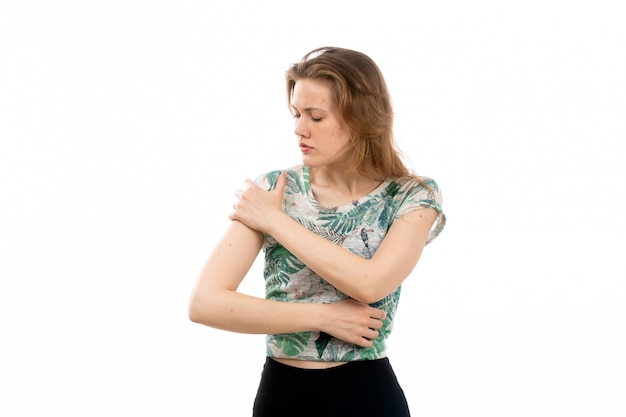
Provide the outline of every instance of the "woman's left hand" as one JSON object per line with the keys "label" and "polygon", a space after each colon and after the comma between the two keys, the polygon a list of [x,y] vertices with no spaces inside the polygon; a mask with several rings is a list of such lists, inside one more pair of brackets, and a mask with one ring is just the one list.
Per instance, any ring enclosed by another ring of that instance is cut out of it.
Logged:
{"label": "woman's left hand", "polygon": [[233,205],[234,211],[228,216],[231,221],[236,220],[244,224],[250,228],[262,232],[267,232],[272,223],[272,219],[277,215],[282,214],[282,208],[283,194],[286,182],[286,172],[282,172],[277,179],[276,185],[274,189],[269,191],[265,191],[253,182],[249,180],[245,180],[246,190],[237,190],[234,194],[238,197],[238,201]]}

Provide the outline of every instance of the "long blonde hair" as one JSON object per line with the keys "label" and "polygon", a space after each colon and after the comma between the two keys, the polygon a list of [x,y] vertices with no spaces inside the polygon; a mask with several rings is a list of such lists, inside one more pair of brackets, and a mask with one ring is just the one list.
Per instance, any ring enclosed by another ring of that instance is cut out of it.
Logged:
{"label": "long blonde hair", "polygon": [[379,181],[389,178],[418,177],[407,168],[395,143],[393,132],[393,112],[390,94],[380,69],[372,59],[363,53],[343,48],[323,47],[307,53],[300,62],[292,65],[286,73],[288,103],[291,109],[294,87],[298,80],[307,79],[325,81],[329,85],[342,117],[350,132],[351,146],[349,150],[349,173],[357,173],[366,178]]}

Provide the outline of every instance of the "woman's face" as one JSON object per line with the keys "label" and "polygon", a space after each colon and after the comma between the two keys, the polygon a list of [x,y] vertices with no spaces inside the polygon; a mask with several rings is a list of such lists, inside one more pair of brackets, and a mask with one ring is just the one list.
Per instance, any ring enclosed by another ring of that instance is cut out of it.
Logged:
{"label": "woman's face", "polygon": [[350,143],[349,132],[340,114],[329,86],[326,82],[308,79],[302,79],[295,83],[292,98],[292,110],[295,120],[295,132],[298,138],[304,164],[312,168],[340,164]]}

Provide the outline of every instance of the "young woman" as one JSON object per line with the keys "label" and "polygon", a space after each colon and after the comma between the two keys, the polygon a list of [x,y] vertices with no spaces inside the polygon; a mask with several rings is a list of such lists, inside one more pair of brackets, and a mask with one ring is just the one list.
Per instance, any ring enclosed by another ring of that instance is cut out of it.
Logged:
{"label": "young woman", "polygon": [[[403,163],[394,143],[392,129],[393,115],[390,97],[383,77],[377,65],[367,56],[359,52],[340,48],[320,48],[309,53],[287,71],[287,97],[295,122],[295,132],[302,155],[302,165],[261,175],[256,182],[246,181],[246,189],[238,191],[229,228],[210,256],[193,290],[189,310],[191,321],[234,332],[266,334],[267,357],[254,406],[253,416],[409,416],[408,404],[387,357],[385,341],[390,334],[400,295],[401,285],[416,265],[424,247],[438,235],[445,224],[440,191],[434,179],[413,175]],[[253,297],[236,291],[261,249],[265,252],[266,298]]]}

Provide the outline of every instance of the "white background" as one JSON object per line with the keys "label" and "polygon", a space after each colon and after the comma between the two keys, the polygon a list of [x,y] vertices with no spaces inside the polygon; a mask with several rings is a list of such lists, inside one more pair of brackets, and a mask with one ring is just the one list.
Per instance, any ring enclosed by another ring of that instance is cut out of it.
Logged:
{"label": "white background", "polygon": [[[383,2],[183,1],[5,1],[0,4],[0,416],[135,416],[249,416],[264,357],[263,336],[229,334],[189,322],[186,301],[203,262],[227,224],[234,190],[263,171],[294,165],[300,161],[285,100],[283,72],[312,48],[330,45],[357,49],[373,57],[385,74],[394,100],[398,142],[418,172],[435,178],[443,189],[448,225],[406,282],[389,353],[416,416],[626,416],[626,272],[622,258],[625,247],[626,29],[617,1],[491,1]],[[264,292],[258,261],[241,290],[258,295]],[[323,398],[302,398],[303,404],[324,410]]]}

